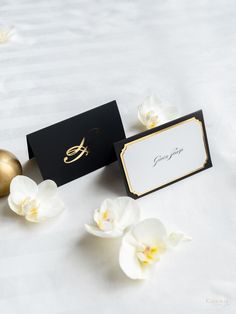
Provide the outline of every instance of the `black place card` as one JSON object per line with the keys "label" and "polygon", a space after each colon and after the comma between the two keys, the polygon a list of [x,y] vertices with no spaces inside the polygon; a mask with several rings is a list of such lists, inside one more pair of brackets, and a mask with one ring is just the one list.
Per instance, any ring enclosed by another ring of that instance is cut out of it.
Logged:
{"label": "black place card", "polygon": [[200,110],[157,127],[126,139],[122,140],[115,144],[116,152],[123,176],[128,195],[134,198],[140,197],[190,176],[206,169],[212,166],[207,137],[202,111]]}
{"label": "black place card", "polygon": [[41,172],[44,179],[53,179],[59,186],[91,172],[115,161],[116,155],[114,150],[113,143],[125,138],[124,130],[116,101],[108,103],[45,128],[27,135],[27,140],[29,159],[35,157],[39,166]]}

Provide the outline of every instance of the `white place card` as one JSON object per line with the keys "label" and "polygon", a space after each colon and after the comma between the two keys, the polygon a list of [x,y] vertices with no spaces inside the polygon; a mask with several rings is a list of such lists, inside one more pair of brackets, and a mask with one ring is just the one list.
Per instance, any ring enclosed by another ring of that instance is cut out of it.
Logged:
{"label": "white place card", "polygon": [[128,194],[134,198],[139,197],[178,181],[212,166],[205,127],[202,112],[201,110],[191,114],[180,118],[132,137],[121,141],[115,144],[116,153],[122,170]]}

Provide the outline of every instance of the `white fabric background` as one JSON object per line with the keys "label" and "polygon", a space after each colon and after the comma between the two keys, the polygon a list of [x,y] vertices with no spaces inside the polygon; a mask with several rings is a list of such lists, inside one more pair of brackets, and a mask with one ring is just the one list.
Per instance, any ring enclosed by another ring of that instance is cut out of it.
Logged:
{"label": "white fabric background", "polygon": [[127,136],[140,132],[137,123],[137,105],[152,92],[178,106],[184,115],[202,108],[204,112],[214,167],[137,201],[142,207],[142,217],[160,217],[170,230],[182,230],[193,237],[193,241],[164,256],[158,265],[154,276],[144,283],[134,282],[125,277],[118,267],[118,253],[119,241],[100,240],[86,235],[83,225],[89,221],[94,210],[104,198],[125,195],[125,190],[116,164],[90,174],[60,188],[60,194],[68,209],[62,216],[53,222],[37,225],[27,223],[9,210],[6,198],[0,200],[0,314],[43,314],[148,313],[202,313],[236,313],[236,277],[235,228],[236,144],[236,83],[236,2],[232,0],[165,0],[127,1],[37,0],[0,0],[0,25],[15,26],[15,35],[9,43],[0,45],[0,146],[15,153],[24,165],[26,174],[40,182],[41,178],[36,164],[27,162],[26,134],[114,99],[118,102]]}

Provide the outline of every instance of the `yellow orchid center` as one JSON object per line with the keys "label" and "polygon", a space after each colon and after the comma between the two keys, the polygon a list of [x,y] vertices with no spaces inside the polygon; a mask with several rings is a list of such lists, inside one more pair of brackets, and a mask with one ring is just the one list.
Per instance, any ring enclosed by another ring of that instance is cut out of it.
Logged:
{"label": "yellow orchid center", "polygon": [[109,220],[109,215],[108,210],[107,210],[103,212],[102,217],[103,220]]}
{"label": "yellow orchid center", "polygon": [[27,217],[28,215],[28,219],[29,218],[32,220],[36,220],[38,216],[38,208],[36,207],[32,207],[28,213]]}
{"label": "yellow orchid center", "polygon": [[10,31],[8,30],[0,29],[0,44],[3,43],[4,43],[8,42],[11,36]]}
{"label": "yellow orchid center", "polygon": [[21,215],[26,215],[32,218],[36,219],[38,215],[38,209],[39,205],[35,199],[32,199],[28,197],[25,197],[20,203],[19,210],[20,208],[19,213]]}
{"label": "yellow orchid center", "polygon": [[145,246],[142,250],[138,250],[137,255],[138,258],[142,265],[148,265],[153,264],[153,263],[158,261],[159,259],[157,255],[159,251],[158,247],[154,246]]}
{"label": "yellow orchid center", "polygon": [[105,211],[101,212],[99,216],[100,216],[97,222],[98,227],[102,230],[108,230],[112,229],[113,224],[114,220],[112,213],[110,210],[106,209]]}
{"label": "yellow orchid center", "polygon": [[147,112],[145,116],[145,118],[147,122],[147,126],[149,129],[153,128],[157,126],[159,122],[159,118],[157,114],[154,110],[151,110]]}
{"label": "yellow orchid center", "polygon": [[154,121],[152,121],[149,125],[149,127],[150,129],[156,127],[157,125],[158,124]]}

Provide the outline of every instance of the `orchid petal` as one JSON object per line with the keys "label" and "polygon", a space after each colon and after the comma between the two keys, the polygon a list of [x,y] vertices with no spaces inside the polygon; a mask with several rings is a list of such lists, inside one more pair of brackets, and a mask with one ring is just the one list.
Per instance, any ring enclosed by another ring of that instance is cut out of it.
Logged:
{"label": "orchid petal", "polygon": [[135,238],[137,241],[151,246],[153,245],[154,246],[164,242],[165,241],[167,236],[167,232],[165,227],[161,221],[158,219],[150,218],[144,220],[138,224],[133,228],[133,234]]}
{"label": "orchid petal", "polygon": [[173,232],[168,235],[168,244],[173,247],[175,247],[181,243],[181,242],[185,242],[193,240],[192,239],[192,238],[186,235],[182,232]]}
{"label": "orchid petal", "polygon": [[18,205],[14,203],[13,199],[12,201],[12,197],[10,194],[8,197],[8,203],[11,210],[17,214],[21,216],[24,216],[24,214],[22,210],[21,211],[21,206]]}
{"label": "orchid petal", "polygon": [[137,201],[136,201],[129,197],[120,197],[116,199],[118,209],[117,210],[118,220],[118,224],[121,229],[124,229],[133,224],[135,224],[139,221],[140,217],[140,209],[138,205]]}
{"label": "orchid petal", "polygon": [[15,203],[15,204],[19,204],[21,202],[27,197],[33,198],[35,197],[38,190],[37,184],[31,179],[27,177],[22,175],[17,175],[19,176],[14,177],[12,181],[11,180],[10,189],[11,201]]}
{"label": "orchid petal", "polygon": [[137,257],[136,252],[136,247],[131,244],[132,242],[132,237],[130,233],[128,233],[123,237],[119,255],[119,263],[122,270],[129,278],[134,279],[145,279],[147,278],[149,273],[149,269],[147,268],[142,267],[142,266]]}
{"label": "orchid petal", "polygon": [[57,193],[57,186],[55,182],[51,180],[46,180],[42,182],[38,185],[38,192],[36,197],[39,202],[42,203],[49,201],[47,200],[49,199],[55,197]]}
{"label": "orchid petal", "polygon": [[105,238],[114,238],[119,237],[121,236],[123,232],[120,230],[115,230],[107,231],[105,232],[98,228],[98,227],[91,225],[85,224],[85,229],[91,234],[98,237]]}
{"label": "orchid petal", "polygon": [[48,200],[47,203],[44,199],[44,203],[40,204],[36,213],[31,214],[31,212],[27,213],[25,217],[26,219],[27,220],[33,222],[42,222],[49,219],[53,218],[59,215],[63,212],[65,208],[64,204],[59,198],[55,197],[53,198]]}

